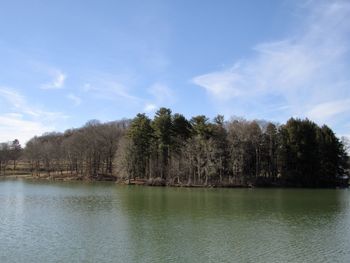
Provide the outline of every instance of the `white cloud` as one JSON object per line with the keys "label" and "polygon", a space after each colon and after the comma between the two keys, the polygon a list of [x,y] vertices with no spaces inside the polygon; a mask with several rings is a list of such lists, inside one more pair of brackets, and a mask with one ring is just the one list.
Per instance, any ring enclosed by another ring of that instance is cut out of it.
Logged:
{"label": "white cloud", "polygon": [[124,82],[129,82],[123,79],[119,80],[118,77],[112,77],[108,75],[104,74],[100,74],[100,75],[96,77],[89,82],[85,83],[82,90],[85,92],[92,94],[96,97],[109,100],[113,100],[126,102],[131,103],[137,103],[142,101],[142,99],[136,96],[132,95],[130,90],[129,85],[125,85]]}
{"label": "white cloud", "polygon": [[192,82],[204,88],[209,92],[207,93],[211,94],[221,100],[226,100],[231,99],[240,95],[241,93],[240,89],[238,88],[238,84],[242,79],[240,75],[235,72],[235,68],[227,70],[205,74],[194,78]]}
{"label": "white cloud", "polygon": [[71,100],[74,104],[75,106],[79,106],[82,102],[82,99],[79,97],[71,93],[67,95],[67,98]]}
{"label": "white cloud", "polygon": [[162,106],[169,106],[174,102],[175,98],[173,90],[163,83],[159,82],[156,82],[146,89],[146,92],[138,90],[137,96],[132,93],[136,91],[135,87],[140,85],[137,79],[131,75],[113,75],[99,72],[95,72],[92,77],[87,77],[87,82],[82,86],[81,90],[86,93],[93,96],[93,97],[118,103],[118,105],[124,108],[129,108],[129,111],[152,113],[158,108]]}
{"label": "white cloud", "polygon": [[173,104],[176,99],[176,97],[174,91],[167,86],[166,84],[158,82],[156,82],[147,90],[150,95],[152,95],[152,103],[147,103],[146,106],[147,108],[147,105],[153,105],[154,109],[162,106],[169,106]]}
{"label": "white cloud", "polygon": [[101,72],[93,72],[86,77],[86,81],[81,88],[82,91],[96,98],[117,102],[119,106],[123,105],[123,109],[128,108],[133,111],[143,111],[149,113],[154,112],[158,107],[165,106],[171,106],[176,99],[175,92],[164,83],[160,82],[155,82],[149,87],[145,91],[141,91],[139,86],[141,85],[136,77],[130,74],[115,75]]}
{"label": "white cloud", "polygon": [[63,114],[59,112],[55,112],[47,111],[40,109],[40,108],[29,105],[25,97],[20,93],[17,90],[6,87],[1,87],[0,85],[0,98],[2,98],[9,103],[9,107],[10,106],[12,110],[16,110],[18,114],[19,113],[25,114],[34,117],[39,118],[46,120],[51,120],[59,118],[67,118],[68,116]]}
{"label": "white cloud", "polygon": [[24,145],[27,141],[35,135],[40,135],[50,130],[52,130],[55,128],[45,125],[38,121],[24,120],[20,114],[12,113],[9,114],[0,114],[0,142],[8,141],[12,140],[17,139]]}
{"label": "white cloud", "polygon": [[5,87],[0,87],[0,97],[4,98],[5,99],[11,103],[13,107],[18,108],[22,107],[25,103],[24,97],[18,92],[15,90]]}
{"label": "white cloud", "polygon": [[175,100],[175,95],[172,89],[169,88],[166,84],[158,82],[156,82],[147,90],[148,92],[152,97],[151,102],[146,102],[146,103],[143,110],[147,113],[149,113],[154,112],[157,108],[165,106],[169,106],[173,104]]}
{"label": "white cloud", "polygon": [[68,116],[60,112],[56,112],[46,111],[28,104],[26,98],[20,93],[17,90],[6,87],[0,87],[0,100],[2,105],[6,105],[7,112],[0,113],[0,141],[5,141],[15,139],[15,138],[19,139],[21,143],[25,143],[29,139],[35,135],[40,135],[44,132],[49,131],[54,129],[57,122],[68,118]]}
{"label": "white cloud", "polygon": [[350,111],[350,107],[345,105],[350,99],[350,75],[348,71],[350,66],[349,60],[350,50],[350,1],[312,1],[306,5],[308,14],[298,29],[298,33],[291,34],[288,38],[272,42],[261,43],[256,46],[252,57],[238,61],[232,67],[193,77],[192,82],[205,90],[219,110],[226,113],[242,114],[249,116],[269,118],[266,114],[272,115],[270,109],[275,109],[274,115],[279,121],[291,116],[311,117],[321,121],[331,121],[336,122],[336,118],[342,113]]}
{"label": "white cloud", "polygon": [[316,105],[309,111],[305,114],[311,119],[320,122],[324,122],[337,115],[340,114],[350,111],[350,99],[344,99],[346,100],[341,100],[331,101],[323,103]]}
{"label": "white cloud", "polygon": [[153,112],[158,108],[157,105],[151,103],[147,103],[144,108],[144,110],[146,113],[150,113]]}
{"label": "white cloud", "polygon": [[52,81],[42,85],[41,88],[42,89],[59,89],[63,88],[65,81],[67,77],[64,73],[59,70],[50,70],[49,73],[52,77],[53,78]]}

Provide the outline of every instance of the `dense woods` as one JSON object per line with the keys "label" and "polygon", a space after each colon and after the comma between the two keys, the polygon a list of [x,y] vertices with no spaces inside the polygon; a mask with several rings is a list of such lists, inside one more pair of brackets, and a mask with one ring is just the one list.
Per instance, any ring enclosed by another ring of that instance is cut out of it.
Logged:
{"label": "dense woods", "polygon": [[5,175],[7,170],[9,170],[9,166],[11,166],[10,169],[14,171],[15,169],[16,171],[17,162],[22,155],[22,148],[18,140],[16,138],[15,140],[10,142],[4,143],[0,143],[0,175],[3,174]]}
{"label": "dense woods", "polygon": [[19,158],[27,164],[27,169],[35,176],[47,176],[51,178],[59,178],[63,176],[69,176],[76,179],[119,180],[125,182],[141,181],[151,185],[228,186],[248,186],[252,185],[267,186],[332,187],[347,184],[348,158],[345,144],[337,138],[332,130],[326,125],[321,127],[309,120],[291,119],[282,125],[264,121],[249,121],[236,118],[226,122],[220,114],[212,120],[203,115],[195,116],[189,120],[180,114],[172,114],[170,109],[160,108],[152,120],[144,114],[138,114],[134,119],[104,123],[94,120],[90,121],[80,128],[67,130],[63,133],[49,133],[30,139],[23,151],[17,139],[10,143],[2,143],[0,147],[0,167],[3,174],[11,163],[14,171]]}

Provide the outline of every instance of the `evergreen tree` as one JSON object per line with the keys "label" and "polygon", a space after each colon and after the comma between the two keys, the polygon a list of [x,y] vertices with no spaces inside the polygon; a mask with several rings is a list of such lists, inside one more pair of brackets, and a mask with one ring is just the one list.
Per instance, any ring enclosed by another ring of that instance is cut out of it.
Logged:
{"label": "evergreen tree", "polygon": [[151,125],[151,120],[144,114],[138,114],[132,121],[129,128],[128,132],[128,136],[130,140],[130,147],[127,153],[129,157],[130,172],[134,178],[136,177],[143,178],[151,176],[149,169],[149,161],[151,149],[151,144],[153,137],[153,129]]}

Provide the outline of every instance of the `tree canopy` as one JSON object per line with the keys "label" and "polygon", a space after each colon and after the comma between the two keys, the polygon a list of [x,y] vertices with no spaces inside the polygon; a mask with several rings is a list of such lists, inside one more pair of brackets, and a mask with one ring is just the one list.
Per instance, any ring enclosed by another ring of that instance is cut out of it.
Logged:
{"label": "tree canopy", "polygon": [[282,125],[265,121],[234,119],[226,121],[222,115],[218,115],[212,120],[202,114],[188,119],[178,113],[173,114],[169,108],[160,108],[152,119],[144,114],[138,114],[134,119],[104,123],[94,120],[88,122],[81,128],[68,130],[63,133],[48,133],[33,138],[27,143],[23,153],[18,140],[0,145],[0,155],[1,167],[4,172],[10,161],[14,161],[14,170],[19,157],[27,161],[33,174],[45,173],[53,177],[59,174],[69,174],[78,178],[109,178],[113,180],[133,179],[146,180],[151,184],[155,182],[166,185],[246,186],[251,185],[313,187],[334,187],[347,182],[349,160],[346,148],[348,144],[345,139],[339,140],[331,129],[327,125],[319,126],[310,120],[292,118]]}

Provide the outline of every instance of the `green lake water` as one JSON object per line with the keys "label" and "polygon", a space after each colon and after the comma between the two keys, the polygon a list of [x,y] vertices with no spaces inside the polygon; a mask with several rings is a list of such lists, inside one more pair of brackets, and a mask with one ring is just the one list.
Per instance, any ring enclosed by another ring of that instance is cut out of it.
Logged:
{"label": "green lake water", "polygon": [[14,180],[0,180],[0,263],[16,262],[137,262],[350,262],[350,190],[259,189],[204,189],[119,186],[112,183],[63,183]]}

